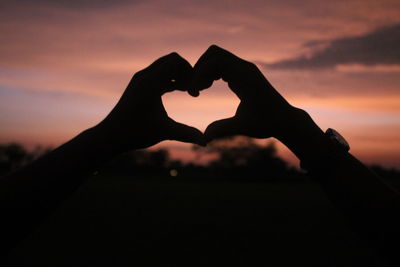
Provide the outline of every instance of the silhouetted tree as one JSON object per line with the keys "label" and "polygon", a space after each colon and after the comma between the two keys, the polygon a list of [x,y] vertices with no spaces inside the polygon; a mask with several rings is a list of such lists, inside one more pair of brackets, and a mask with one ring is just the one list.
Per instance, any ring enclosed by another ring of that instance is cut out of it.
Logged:
{"label": "silhouetted tree", "polygon": [[106,164],[100,171],[102,172],[123,174],[144,173],[166,173],[166,168],[170,161],[169,154],[167,150],[163,149],[153,151],[151,150],[137,150],[122,154],[118,156],[110,162]]}
{"label": "silhouetted tree", "polygon": [[209,163],[209,167],[220,176],[227,176],[242,180],[273,180],[285,178],[297,178],[302,175],[295,169],[290,167],[284,160],[278,157],[274,141],[263,145],[257,144],[252,138],[239,136],[237,137],[231,137],[214,141],[205,148],[194,147],[193,149],[198,153],[216,154],[217,158]]}
{"label": "silhouetted tree", "polygon": [[7,144],[0,144],[0,175],[3,175],[9,172],[11,172],[29,163],[33,160],[42,155],[50,151],[50,148],[44,148],[40,146],[35,147],[35,149],[29,152],[23,145],[16,143],[9,143]]}
{"label": "silhouetted tree", "polygon": [[[205,147],[193,146],[193,151],[198,154],[198,159],[204,156],[212,158],[207,165],[200,165],[195,162],[184,163],[178,160],[171,160],[168,151],[164,149],[156,150],[137,150],[122,154],[100,168],[100,173],[129,175],[134,174],[141,174],[137,178],[144,174],[145,178],[154,177],[170,177],[172,169],[177,175],[175,179],[182,179],[213,180],[218,179],[248,181],[262,181],[299,180],[306,179],[305,174],[291,166],[277,155],[277,150],[274,142],[268,142],[263,144],[257,143],[254,139],[246,137],[232,137],[213,141]],[[26,149],[23,145],[16,143],[0,144],[0,176],[19,168],[51,150],[52,149],[39,146],[32,150]],[[400,172],[395,169],[389,169],[374,165],[370,168],[387,182],[400,189]]]}

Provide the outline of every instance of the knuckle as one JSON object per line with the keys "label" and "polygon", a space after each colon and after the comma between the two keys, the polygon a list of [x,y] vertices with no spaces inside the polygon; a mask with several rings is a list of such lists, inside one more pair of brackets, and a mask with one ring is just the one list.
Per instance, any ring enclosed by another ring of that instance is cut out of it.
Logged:
{"label": "knuckle", "polygon": [[178,59],[182,57],[176,52],[173,52],[169,54],[168,57],[172,59]]}
{"label": "knuckle", "polygon": [[213,50],[217,50],[217,51],[222,49],[218,46],[214,44],[213,44],[209,46],[208,50],[215,51]]}
{"label": "knuckle", "polygon": [[142,70],[140,71],[139,71],[133,74],[133,75],[131,79],[133,81],[141,80],[143,76],[143,70]]}
{"label": "knuckle", "polygon": [[225,50],[220,47],[214,44],[210,46],[209,47],[206,51],[205,54],[207,55],[214,56],[222,54],[224,51]]}
{"label": "knuckle", "polygon": [[252,62],[247,61],[243,60],[243,64],[246,68],[246,69],[250,71],[254,71],[258,70],[258,67]]}

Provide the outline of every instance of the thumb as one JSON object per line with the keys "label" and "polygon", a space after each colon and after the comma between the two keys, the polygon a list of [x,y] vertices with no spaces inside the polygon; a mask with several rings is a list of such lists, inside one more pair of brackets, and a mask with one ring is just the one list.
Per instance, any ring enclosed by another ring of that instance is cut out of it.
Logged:
{"label": "thumb", "polygon": [[209,142],[215,139],[226,137],[230,136],[239,135],[241,127],[240,127],[238,119],[235,117],[231,117],[233,118],[229,118],[216,121],[210,124],[205,131],[204,135],[207,142]]}
{"label": "thumb", "polygon": [[169,126],[170,130],[169,129],[170,135],[170,140],[174,140],[189,143],[193,143],[202,146],[206,146],[206,141],[203,133],[199,130],[193,127],[171,120],[172,121]]}

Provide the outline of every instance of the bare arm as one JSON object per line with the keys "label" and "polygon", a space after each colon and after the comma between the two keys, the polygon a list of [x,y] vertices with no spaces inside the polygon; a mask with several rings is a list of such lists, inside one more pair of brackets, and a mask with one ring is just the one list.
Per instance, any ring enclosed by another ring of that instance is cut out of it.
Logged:
{"label": "bare arm", "polygon": [[0,244],[3,252],[8,250],[33,230],[36,225],[47,215],[78,188],[86,179],[91,174],[105,162],[120,153],[134,149],[145,148],[164,140],[177,140],[201,145],[205,144],[204,136],[199,130],[177,122],[168,117],[162,103],[161,96],[166,92],[177,90],[184,90],[192,76],[192,68],[189,63],[177,54],[172,53],[157,60],[147,68],[135,74],[118,103],[106,118],[96,126],[85,131],[53,151],[24,168],[14,173],[0,179],[0,204],[2,218],[0,224]]}
{"label": "bare arm", "polygon": [[293,126],[293,130],[280,137],[281,141],[298,156],[302,162],[306,163],[308,174],[319,182],[331,201],[343,212],[353,230],[358,233],[373,246],[393,258],[397,255],[400,232],[398,228],[400,221],[398,214],[400,209],[400,196],[398,192],[385,183],[374,173],[362,163],[348,152],[338,151],[307,113],[300,112],[298,121]]}
{"label": "bare arm", "polygon": [[393,240],[400,237],[397,228],[400,223],[397,213],[400,209],[399,194],[385,183],[352,155],[346,152],[337,152],[323,132],[305,111],[291,106],[272,86],[254,64],[244,60],[217,46],[211,46],[202,56],[195,65],[194,80],[189,91],[194,96],[198,95],[200,90],[210,87],[214,80],[222,78],[229,86],[241,101],[234,117],[213,122],[206,130],[205,135],[208,141],[225,136],[236,135],[244,135],[257,138],[275,137],[284,143],[303,163],[307,163],[309,174],[316,178],[333,203],[346,215],[353,229],[377,247],[387,250],[395,245]]}

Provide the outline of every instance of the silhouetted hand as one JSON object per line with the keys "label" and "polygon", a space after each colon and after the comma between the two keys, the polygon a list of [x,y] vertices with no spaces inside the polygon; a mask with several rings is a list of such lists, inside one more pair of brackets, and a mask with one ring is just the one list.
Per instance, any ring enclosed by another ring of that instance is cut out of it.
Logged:
{"label": "silhouetted hand", "polygon": [[145,69],[136,73],[131,80],[120,100],[110,113],[99,125],[95,127],[97,132],[99,132],[105,141],[116,145],[118,150],[125,150],[148,147],[164,140],[174,140],[193,143],[201,145],[205,145],[204,134],[197,129],[177,122],[169,117],[163,105],[161,96],[165,93],[175,90],[180,90],[184,91],[192,77],[193,69],[189,63],[176,53],[172,53],[157,60]]}
{"label": "silhouetted hand", "polygon": [[277,137],[289,130],[289,124],[292,119],[300,110],[292,106],[277,92],[253,63],[244,60],[217,46],[213,45],[200,57],[194,68],[194,77],[189,92],[193,97],[199,95],[199,91],[207,88],[211,86],[214,80],[222,79],[227,82],[230,89],[238,96],[241,101],[234,117],[216,121],[210,124],[206,129],[205,134],[207,141],[226,136],[239,135],[244,135],[258,138]]}

